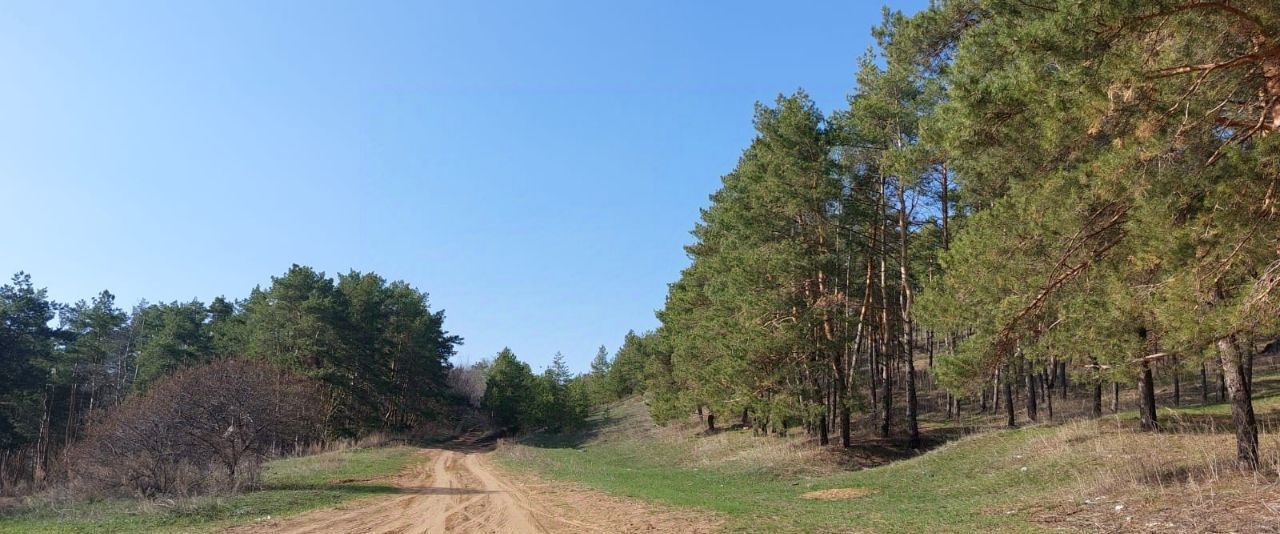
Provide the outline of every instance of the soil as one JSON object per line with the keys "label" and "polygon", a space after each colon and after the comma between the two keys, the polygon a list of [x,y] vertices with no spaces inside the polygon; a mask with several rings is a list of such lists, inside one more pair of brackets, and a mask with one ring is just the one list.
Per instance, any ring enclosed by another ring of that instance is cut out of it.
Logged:
{"label": "soil", "polygon": [[317,510],[286,518],[265,520],[227,530],[236,534],[261,533],[283,534],[350,533],[451,533],[666,532],[706,533],[718,530],[718,523],[702,514],[690,511],[666,508],[609,495],[576,485],[544,481],[527,474],[510,474],[493,466],[491,445],[462,440],[443,448],[424,449],[410,467],[391,481],[399,489],[398,493],[351,502],[336,508]]}

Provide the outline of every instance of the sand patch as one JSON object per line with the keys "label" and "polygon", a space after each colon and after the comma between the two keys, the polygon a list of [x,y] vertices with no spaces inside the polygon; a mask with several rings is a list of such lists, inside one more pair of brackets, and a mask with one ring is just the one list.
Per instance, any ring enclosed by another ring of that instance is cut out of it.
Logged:
{"label": "sand patch", "polygon": [[836,488],[809,492],[801,495],[800,497],[806,499],[830,501],[845,500],[855,499],[876,493],[876,489],[851,487],[849,488]]}

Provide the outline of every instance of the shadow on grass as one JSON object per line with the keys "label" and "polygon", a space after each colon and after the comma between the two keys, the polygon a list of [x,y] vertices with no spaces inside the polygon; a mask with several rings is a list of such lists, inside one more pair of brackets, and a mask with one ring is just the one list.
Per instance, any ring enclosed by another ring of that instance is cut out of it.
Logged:
{"label": "shadow on grass", "polygon": [[623,417],[614,414],[610,411],[606,411],[588,420],[588,426],[580,430],[565,432],[538,432],[522,437],[517,440],[520,444],[537,448],[557,449],[572,448],[576,449],[600,435],[601,431],[622,421]]}
{"label": "shadow on grass", "polygon": [[[1161,431],[1169,433],[1202,434],[1233,433],[1235,428],[1228,403],[1221,400],[1173,407],[1161,405],[1158,414]],[[1280,373],[1266,376],[1256,376],[1252,383],[1252,400],[1259,429],[1264,431],[1280,429],[1280,410],[1273,409],[1267,410],[1267,407],[1276,405],[1280,398]],[[1137,413],[1124,413],[1119,416],[1122,420],[1137,425]]]}

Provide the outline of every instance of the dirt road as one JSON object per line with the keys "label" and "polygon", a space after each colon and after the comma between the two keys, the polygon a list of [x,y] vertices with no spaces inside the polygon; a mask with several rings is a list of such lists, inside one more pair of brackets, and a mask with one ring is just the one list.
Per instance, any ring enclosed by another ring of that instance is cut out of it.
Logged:
{"label": "dirt road", "polygon": [[230,530],[234,533],[310,534],[323,533],[543,533],[570,532],[712,532],[716,526],[706,518],[688,511],[665,509],[568,485],[507,476],[492,466],[492,452],[483,447],[465,444],[445,449],[424,449],[412,467],[392,481],[401,490],[395,494],[355,501],[336,508],[313,511],[289,518],[264,521]]}

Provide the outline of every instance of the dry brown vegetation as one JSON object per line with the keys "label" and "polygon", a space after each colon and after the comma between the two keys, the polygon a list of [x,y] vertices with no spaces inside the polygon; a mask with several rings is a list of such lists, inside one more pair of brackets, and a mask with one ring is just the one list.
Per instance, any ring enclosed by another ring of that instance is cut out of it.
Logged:
{"label": "dry brown vegetation", "polygon": [[319,439],[320,415],[316,409],[317,389],[312,382],[262,363],[243,360],[224,360],[180,371],[141,396],[131,398],[88,427],[83,438],[68,450],[67,459],[69,487],[92,495],[131,494],[146,496],[186,496],[203,493],[232,492],[257,483],[262,462],[282,446],[298,447]]}
{"label": "dry brown vegetation", "polygon": [[1031,442],[1030,454],[1056,458],[1074,481],[1033,514],[1042,525],[1089,531],[1276,532],[1280,527],[1280,436],[1274,427],[1264,427],[1261,434],[1262,468],[1257,471],[1241,469],[1235,460],[1231,430],[1215,423],[1212,416],[1179,417],[1176,412],[1167,412],[1166,432],[1155,433],[1134,430],[1132,422],[1115,418],[1075,421],[1062,425]]}

